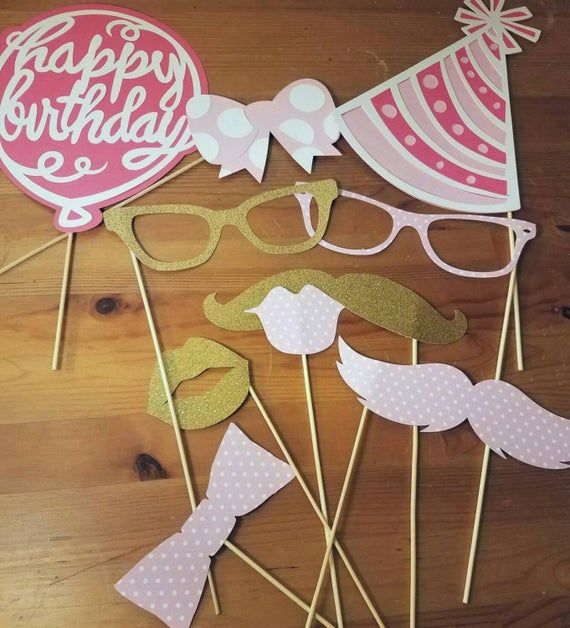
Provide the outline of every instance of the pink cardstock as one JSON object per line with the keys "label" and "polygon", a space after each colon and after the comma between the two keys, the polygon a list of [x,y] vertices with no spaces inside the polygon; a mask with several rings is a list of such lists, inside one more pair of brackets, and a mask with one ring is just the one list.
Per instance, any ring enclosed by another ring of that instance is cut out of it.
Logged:
{"label": "pink cardstock", "polygon": [[234,527],[238,516],[242,516],[257,508],[294,478],[291,467],[248,439],[236,425],[230,424],[223,438],[213,464],[205,498],[178,532],[174,534],[159,545],[141,560],[114,585],[117,591],[136,605],[155,615],[171,628],[188,628],[191,624],[199,604],[210,566],[211,557],[219,551]]}
{"label": "pink cardstock", "polygon": [[221,166],[219,177],[224,177],[245,168],[259,183],[262,179],[267,159],[270,133],[274,136],[284,148],[307,172],[311,172],[314,156],[337,156],[341,154],[333,145],[339,138],[339,129],[333,115],[336,106],[329,91],[321,82],[311,79],[301,79],[290,84],[280,91],[272,101],[260,101],[246,106],[229,98],[212,95],[195,96],[188,104],[187,113],[197,149],[208,162]]}
{"label": "pink cardstock", "polygon": [[269,343],[280,352],[297,355],[308,355],[323,351],[332,345],[335,339],[338,319],[344,306],[313,285],[305,285],[298,293],[294,293],[281,286],[274,287],[258,306],[245,311],[258,315]]}
{"label": "pink cardstock", "polygon": [[507,73],[506,55],[521,51],[511,33],[536,43],[541,32],[522,23],[533,15],[524,7],[503,11],[504,0],[490,0],[490,10],[484,0],[464,0],[469,9],[460,8],[454,17],[464,25],[465,37],[393,78],[373,88],[337,109],[336,118],[343,136],[366,163],[385,179],[411,196],[441,207],[463,211],[489,213],[517,210],[520,205]]}
{"label": "pink cardstock", "polygon": [[77,232],[94,228],[101,220],[101,209],[146,187],[163,176],[185,155],[196,150],[185,113],[186,103],[193,96],[207,90],[206,76],[197,55],[187,43],[169,28],[153,19],[134,11],[110,5],[84,5],[66,7],[45,13],[18,27],[2,34],[0,40],[0,165],[12,182],[38,201],[56,210],[54,222],[59,231]]}
{"label": "pink cardstock", "polygon": [[339,349],[341,360],[337,365],[341,376],[347,385],[360,397],[359,401],[373,412],[392,421],[411,426],[426,426],[424,432],[437,432],[450,429],[468,420],[478,437],[496,453],[503,457],[507,454],[527,464],[550,469],[566,469],[570,463],[570,421],[546,410],[531,400],[521,390],[506,382],[498,380],[485,380],[474,385],[460,369],[444,364],[397,365],[365,357],[349,347],[343,339],[339,337]]}
{"label": "pink cardstock", "polygon": [[[357,256],[368,256],[382,252],[392,244],[402,229],[410,227],[416,230],[426,253],[435,264],[450,273],[465,277],[484,278],[493,278],[508,274],[515,268],[525,245],[536,236],[536,225],[527,221],[475,214],[419,214],[394,207],[369,197],[345,190],[339,190],[339,196],[353,199],[378,208],[389,215],[392,221],[391,231],[381,242],[370,248],[349,248],[336,245],[324,239],[319,241],[319,246],[341,254]],[[512,231],[515,236],[515,245],[508,263],[501,268],[491,271],[468,270],[453,266],[440,257],[430,242],[430,227],[440,221],[450,220],[484,222],[501,226]],[[311,208],[312,195],[307,193],[294,194],[300,203],[305,228],[311,237],[316,233],[312,223]]]}

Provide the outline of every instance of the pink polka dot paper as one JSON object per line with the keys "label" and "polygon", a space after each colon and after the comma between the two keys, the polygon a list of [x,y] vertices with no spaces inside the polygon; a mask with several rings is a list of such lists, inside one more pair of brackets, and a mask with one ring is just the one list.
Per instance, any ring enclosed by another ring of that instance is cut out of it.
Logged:
{"label": "pink polka dot paper", "polygon": [[274,288],[269,292],[260,305],[247,311],[255,314],[259,317],[268,340],[273,347],[282,352],[297,355],[307,355],[320,352],[331,346],[334,342],[339,316],[344,306],[313,285],[306,285],[296,294],[280,286]]}
{"label": "pink polka dot paper", "polygon": [[236,425],[231,423],[225,434],[212,466],[207,496],[183,525],[181,531],[168,538],[136,564],[115,586],[117,591],[136,605],[154,614],[171,628],[188,628],[196,612],[207,577],[211,557],[220,549],[235,525],[237,516],[242,516],[254,510],[293,479],[294,473],[289,466],[247,438]]}
{"label": "pink polka dot paper", "polygon": [[267,158],[270,134],[274,136],[284,148],[307,172],[311,172],[314,156],[337,156],[341,153],[332,145],[338,140],[340,132],[333,116],[335,107],[331,94],[323,84],[313,79],[302,79],[292,83],[279,92],[272,101],[260,101],[246,106],[229,98],[212,95],[203,95],[190,99],[187,105],[187,114],[195,143],[202,156],[209,162],[221,166],[219,177],[224,177],[245,168],[258,181],[262,180]]}
{"label": "pink polka dot paper", "polygon": [[508,383],[497,380],[485,380],[474,385],[463,372],[447,364],[396,365],[365,357],[352,349],[340,338],[339,349],[341,360],[337,365],[341,376],[347,385],[358,395],[361,403],[375,413],[385,418],[405,425],[424,426],[427,433],[448,430],[467,420],[481,440],[503,458],[507,454],[527,464],[550,469],[565,469],[570,463],[570,421],[546,410],[527,397],[522,391]]}
{"label": "pink polka dot paper", "polygon": [[510,32],[534,42],[541,32],[520,23],[532,16],[524,6],[503,12],[496,0],[491,0],[492,10],[488,10],[482,0],[467,3],[470,9],[459,9],[455,18],[464,24],[465,37],[391,79],[373,88],[337,109],[336,116],[342,135],[371,168],[391,183],[412,196],[438,206],[461,211],[490,213],[517,210],[520,206],[513,133],[509,99],[506,55],[520,50]]}

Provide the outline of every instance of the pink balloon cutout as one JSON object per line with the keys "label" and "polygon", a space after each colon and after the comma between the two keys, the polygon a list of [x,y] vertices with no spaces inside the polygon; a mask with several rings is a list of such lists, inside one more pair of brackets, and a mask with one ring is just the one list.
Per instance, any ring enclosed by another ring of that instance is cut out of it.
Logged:
{"label": "pink balloon cutout", "polygon": [[187,100],[207,91],[206,76],[196,53],[181,37],[160,22],[134,11],[110,5],[74,5],[48,12],[0,36],[0,165],[10,179],[27,194],[56,211],[54,224],[62,232],[79,232],[93,228],[102,221],[101,209],[133,194],[158,180],[186,155],[196,150],[185,113]]}

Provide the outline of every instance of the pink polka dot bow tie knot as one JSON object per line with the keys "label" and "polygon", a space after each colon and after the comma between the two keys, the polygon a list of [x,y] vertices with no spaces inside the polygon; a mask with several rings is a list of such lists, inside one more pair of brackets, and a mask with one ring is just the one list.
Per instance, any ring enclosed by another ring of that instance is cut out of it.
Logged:
{"label": "pink polka dot bow tie knot", "polygon": [[117,591],[132,602],[155,615],[171,628],[187,628],[191,623],[198,606],[206,580],[212,556],[221,548],[235,525],[237,516],[245,515],[258,507],[293,479],[294,474],[289,465],[278,459],[246,437],[237,426],[231,424],[225,434],[213,464],[206,496],[182,527],[181,531],[168,538],[137,563],[115,586]]}
{"label": "pink polka dot bow tie knot", "polygon": [[223,177],[243,169],[247,169],[258,182],[262,180],[267,158],[270,133],[274,136],[284,148],[307,172],[311,172],[314,156],[336,156],[341,154],[333,145],[341,135],[333,114],[335,107],[331,94],[322,83],[311,79],[301,79],[290,84],[280,91],[272,101],[260,101],[246,106],[228,98],[212,95],[197,95],[188,101],[186,111],[194,141],[199,152],[208,162],[221,166],[219,177]]}

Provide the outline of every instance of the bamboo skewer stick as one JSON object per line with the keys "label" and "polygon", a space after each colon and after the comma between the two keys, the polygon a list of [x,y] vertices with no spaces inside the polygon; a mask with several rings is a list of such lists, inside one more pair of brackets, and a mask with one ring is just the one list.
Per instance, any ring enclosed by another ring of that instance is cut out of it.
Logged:
{"label": "bamboo skewer stick", "polygon": [[[378,626],[384,626],[378,613],[364,586],[355,571],[341,544],[334,536],[323,516],[318,505],[302,475],[287,448],[276,427],[270,418],[254,389],[250,386],[250,393],[283,454],[285,458],[295,474],[300,485],[314,511],[331,536],[330,540],[334,542],[334,546],[348,571],[352,579]],[[328,565],[328,556],[326,562]]]}
{"label": "bamboo skewer stick", "polygon": [[[130,197],[113,206],[112,209],[123,207],[129,204],[171,180],[186,172],[205,160],[201,157],[183,166],[172,172],[150,186]],[[66,238],[69,234],[65,233],[58,236],[27,253],[0,269],[0,275],[1,275],[18,266],[29,259],[60,242]]]}
{"label": "bamboo skewer stick", "polygon": [[[131,257],[149,328],[164,389],[171,418],[173,428],[182,466],[184,478],[187,488],[192,511],[196,509],[197,504],[194,489],[192,483],[186,454],[176,411],[166,371],[151,309],[138,261],[134,253],[130,252]],[[207,578],[212,597],[215,613],[220,615],[220,609],[216,589],[210,569]]]}
{"label": "bamboo skewer stick", "polygon": [[[367,408],[363,408],[347,471],[345,477],[339,501],[332,526],[331,535],[329,539],[321,567],[316,587],[311,604],[311,607],[305,624],[305,628],[310,628],[314,619],[319,596],[325,576],[328,560],[335,542],[335,537],[344,507],[356,462],[368,413]],[[379,616],[374,618],[376,619],[378,626],[385,627]]]}
{"label": "bamboo skewer stick", "polygon": [[[485,444],[480,477],[476,507],[465,582],[462,602],[468,605],[470,596],[476,555],[478,543],[478,539],[487,479],[490,454],[490,448]],[[516,278],[515,270],[510,276],[507,293],[497,359],[495,375],[496,380],[501,379],[510,313],[513,301],[514,289]]]}
{"label": "bamboo skewer stick", "polygon": [[[305,611],[308,612],[310,608],[308,604],[291,591],[271,574],[263,569],[250,557],[237,546],[226,539],[224,545],[237,556],[261,575],[276,588]],[[316,619],[327,628],[336,628],[333,624],[320,615],[316,615]]]}
{"label": "bamboo skewer stick", "polygon": [[54,245],[62,241],[68,237],[68,233],[64,233],[18,258],[0,269],[0,275],[1,275],[16,267],[24,262]]}
{"label": "bamboo skewer stick", "polygon": [[[514,283],[513,301],[514,319],[515,341],[517,368],[520,372],[524,370],[523,350],[522,337],[522,331],[520,313],[520,308],[518,284],[518,278],[515,268],[513,272],[515,276]],[[515,239],[513,231],[509,228],[509,246],[511,258],[512,259],[515,247]],[[508,217],[512,220],[512,212],[508,212]]]}
{"label": "bamboo skewer stick", "polygon": [[[151,309],[139,264],[135,255],[131,252],[131,258],[144,307],[164,389],[169,409],[186,485],[192,510],[196,508],[196,498],[191,479],[187,457],[172,395],[170,388]],[[259,565],[236,545],[226,540],[224,545],[280,591],[308,613],[309,605],[286,587],[273,576]],[[216,614],[221,614],[216,590],[211,572],[208,571],[208,581]],[[320,615],[317,618],[320,623],[328,628],[334,628],[334,625]]]}
{"label": "bamboo skewer stick", "polygon": [[[326,544],[329,540],[329,535],[327,531],[328,526],[328,512],[323,477],[314,409],[309,373],[307,356],[303,353],[302,358],[302,364],[305,392],[309,422],[312,449],[316,474],[320,509],[327,524],[324,530]],[[343,628],[342,610],[335,563],[332,552],[329,557],[329,567],[333,596],[338,627]]]}
{"label": "bamboo skewer stick", "polygon": [[[417,575],[417,496],[418,474],[419,434],[419,428],[415,424],[412,428],[412,449],[411,472],[410,507],[410,579],[409,602],[409,616],[410,628],[415,628],[416,623]],[[418,341],[412,338],[412,364],[417,366],[418,360]]]}
{"label": "bamboo skewer stick", "polygon": [[123,207],[135,201],[166,183],[186,172],[190,170],[204,161],[204,157],[200,157],[171,172],[151,185],[147,187],[130,197],[113,206],[112,209]]}
{"label": "bamboo skewer stick", "polygon": [[59,359],[63,326],[65,317],[69,279],[72,257],[74,238],[74,233],[67,233],[67,243],[63,271],[61,288],[54,344],[52,359],[52,370],[57,370],[59,365]]}
{"label": "bamboo skewer stick", "polygon": [[[71,266],[71,259],[74,233],[67,233],[57,237],[15,260],[4,267],[0,271],[0,276],[55,244],[67,238],[67,244],[57,321],[52,359],[52,370],[57,370],[59,365],[59,358],[61,347],[61,339],[66,308],[68,284],[68,280]],[[204,158],[201,157],[172,172],[150,186],[140,191],[134,195],[113,206],[113,208],[120,208],[140,198],[146,194],[203,162]]]}

